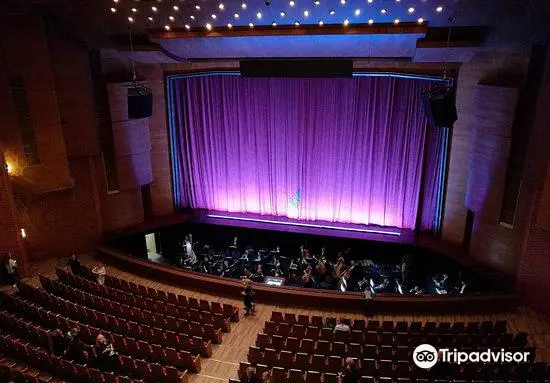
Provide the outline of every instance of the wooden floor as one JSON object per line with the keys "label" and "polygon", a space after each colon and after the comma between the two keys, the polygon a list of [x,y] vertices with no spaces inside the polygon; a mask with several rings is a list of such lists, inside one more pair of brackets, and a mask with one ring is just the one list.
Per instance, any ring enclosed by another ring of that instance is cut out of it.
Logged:
{"label": "wooden floor", "polygon": [[[231,377],[236,378],[239,361],[246,361],[249,346],[254,345],[257,333],[261,332],[265,321],[269,319],[272,311],[291,311],[297,313],[309,315],[326,315],[353,318],[364,318],[362,313],[351,308],[348,312],[304,309],[281,305],[258,304],[256,306],[256,315],[252,317],[241,316],[241,321],[237,323],[232,323],[232,332],[223,334],[223,341],[221,345],[213,345],[213,354],[211,358],[201,358],[202,370],[200,374],[191,374],[189,383],[213,383],[226,381]],[[459,315],[447,316],[426,315],[418,316],[414,315],[402,316],[374,315],[373,319],[383,320],[426,321],[475,321],[504,319],[508,321],[510,332],[527,332],[531,345],[537,346],[537,360],[550,362],[550,318],[523,307],[516,312],[494,315],[463,316]],[[208,300],[229,303],[242,307],[242,301],[234,299],[229,299],[180,288],[141,277],[107,265],[107,273],[111,275],[158,289],[169,291],[180,294]],[[46,261],[31,264],[30,270],[32,277],[27,280],[35,284],[39,284],[37,274],[41,273],[55,278],[54,266],[64,266],[66,259],[51,259]],[[95,262],[92,256],[81,256],[82,263],[92,266]],[[178,281],[173,281],[176,286]]]}

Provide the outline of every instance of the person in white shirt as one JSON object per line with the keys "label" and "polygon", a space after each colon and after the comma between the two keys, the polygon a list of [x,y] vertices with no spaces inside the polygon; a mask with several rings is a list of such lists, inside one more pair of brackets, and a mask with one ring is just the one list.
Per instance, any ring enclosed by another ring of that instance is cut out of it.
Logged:
{"label": "person in white shirt", "polygon": [[5,260],[5,267],[8,278],[8,281],[13,284],[14,287],[16,287],[16,280],[19,278],[18,267],[17,261],[12,257],[11,253],[7,253],[7,257]]}
{"label": "person in white shirt", "polygon": [[92,272],[96,275],[97,281],[98,284],[103,285],[104,285],[105,281],[105,277],[106,271],[104,264],[101,263],[101,262],[97,262],[99,263],[92,269]]}
{"label": "person in white shirt", "polygon": [[334,332],[339,331],[351,332],[351,330],[349,326],[347,324],[343,323],[341,323],[338,319],[338,321],[334,329]]}

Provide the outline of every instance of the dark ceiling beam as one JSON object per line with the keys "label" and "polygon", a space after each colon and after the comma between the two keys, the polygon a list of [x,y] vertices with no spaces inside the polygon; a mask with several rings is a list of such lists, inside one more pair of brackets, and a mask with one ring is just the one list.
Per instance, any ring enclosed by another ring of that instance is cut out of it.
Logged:
{"label": "dark ceiling beam", "polygon": [[218,28],[209,31],[204,28],[187,30],[183,28],[174,29],[170,31],[166,31],[161,29],[152,29],[147,31],[149,39],[202,38],[232,37],[267,36],[293,36],[316,35],[342,35],[365,34],[421,34],[426,33],[428,26],[425,24],[420,25],[417,23],[401,23],[397,25],[392,23],[370,25],[366,24],[356,24],[345,27],[340,24],[336,25],[326,25],[322,26],[314,25],[301,25],[299,28],[291,25],[273,27],[269,26],[246,27]]}

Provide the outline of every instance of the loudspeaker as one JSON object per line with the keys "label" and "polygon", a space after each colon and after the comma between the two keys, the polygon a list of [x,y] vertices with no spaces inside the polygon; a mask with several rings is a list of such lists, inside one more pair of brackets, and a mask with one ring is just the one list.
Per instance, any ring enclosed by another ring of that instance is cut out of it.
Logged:
{"label": "loudspeaker", "polygon": [[244,60],[240,62],[240,72],[243,77],[278,77],[282,78],[333,77],[352,77],[353,71],[353,60],[317,60],[305,59],[303,60]]}
{"label": "loudspeaker", "polygon": [[429,123],[433,126],[440,127],[451,127],[458,117],[455,103],[454,96],[449,90],[441,94],[427,94],[423,99],[425,113]]}
{"label": "loudspeaker", "polygon": [[153,97],[152,92],[149,88],[142,86],[128,88],[127,98],[128,110],[128,119],[140,119],[150,117],[152,116],[153,102]]}

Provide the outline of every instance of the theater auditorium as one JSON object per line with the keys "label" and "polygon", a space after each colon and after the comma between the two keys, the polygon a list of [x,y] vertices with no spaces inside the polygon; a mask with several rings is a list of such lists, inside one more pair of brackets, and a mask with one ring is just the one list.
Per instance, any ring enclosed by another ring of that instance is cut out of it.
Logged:
{"label": "theater auditorium", "polygon": [[540,0],[6,0],[0,6],[0,383],[550,383],[550,1]]}

